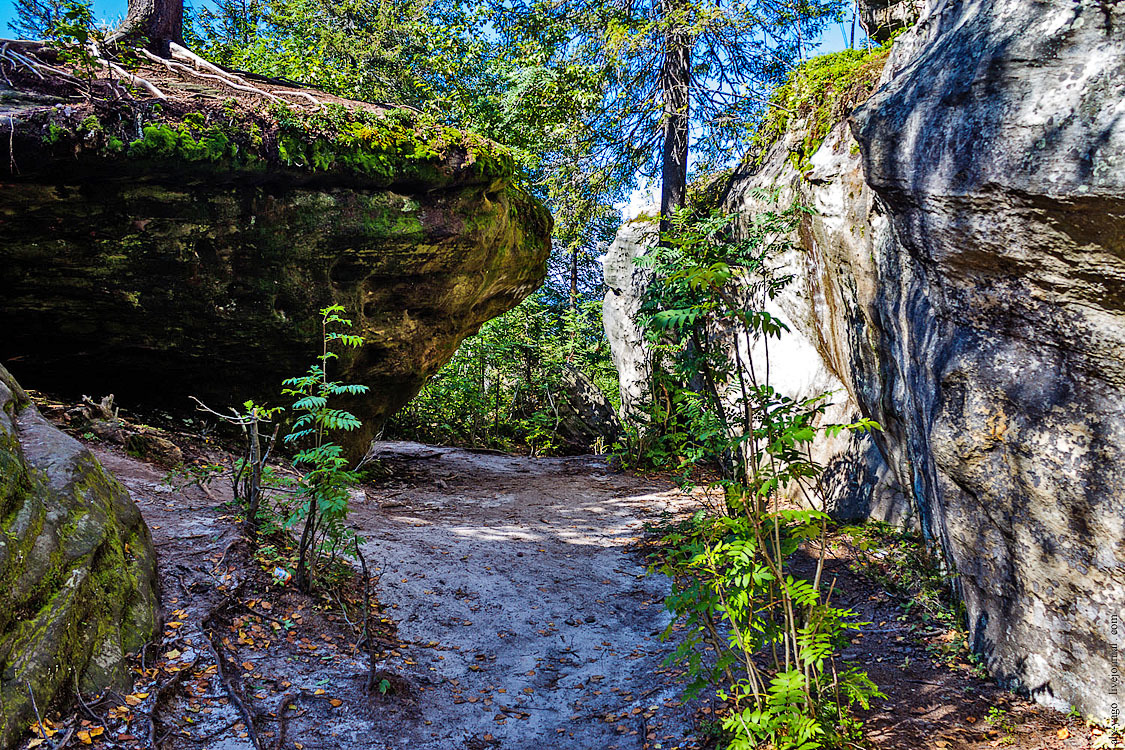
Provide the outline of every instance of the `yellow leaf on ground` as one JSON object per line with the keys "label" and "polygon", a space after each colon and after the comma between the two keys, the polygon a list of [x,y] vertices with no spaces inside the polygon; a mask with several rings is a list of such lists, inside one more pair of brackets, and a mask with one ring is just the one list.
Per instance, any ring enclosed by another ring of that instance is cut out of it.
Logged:
{"label": "yellow leaf on ground", "polygon": [[314,695],[322,695],[326,693],[326,690],[318,688],[319,689],[314,690]]}
{"label": "yellow leaf on ground", "polygon": [[77,732],[75,736],[83,743],[88,745],[92,744],[92,739],[88,731],[83,730]]}
{"label": "yellow leaf on ground", "polygon": [[1058,729],[1057,734],[1058,739],[1067,739],[1070,735],[1069,730],[1065,727]]}
{"label": "yellow leaf on ground", "polygon": [[339,699],[332,699],[328,702],[334,707],[338,707],[342,705],[343,701]]}

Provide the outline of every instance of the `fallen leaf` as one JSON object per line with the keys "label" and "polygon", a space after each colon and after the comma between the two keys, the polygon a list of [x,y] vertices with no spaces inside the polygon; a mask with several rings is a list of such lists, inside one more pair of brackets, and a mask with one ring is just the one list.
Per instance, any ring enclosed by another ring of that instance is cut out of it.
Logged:
{"label": "fallen leaf", "polygon": [[1065,727],[1058,729],[1057,734],[1058,738],[1063,740],[1068,739],[1070,735],[1069,730]]}
{"label": "fallen leaf", "polygon": [[330,705],[334,707],[338,707],[342,705],[343,701],[339,699],[334,698],[329,701]]}

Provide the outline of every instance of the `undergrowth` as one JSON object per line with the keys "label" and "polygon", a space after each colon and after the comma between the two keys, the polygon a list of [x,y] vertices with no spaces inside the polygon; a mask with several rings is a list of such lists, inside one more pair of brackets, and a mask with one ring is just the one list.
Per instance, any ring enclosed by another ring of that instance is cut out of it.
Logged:
{"label": "undergrowth", "polygon": [[[673,579],[673,592],[664,600],[674,619],[663,635],[679,642],[669,661],[683,663],[691,680],[688,697],[713,688],[724,705],[719,717],[723,744],[729,749],[809,750],[845,747],[862,740],[862,724],[854,712],[882,694],[863,670],[837,662],[838,652],[861,626],[856,612],[835,602],[833,585],[823,579],[828,515],[790,502],[785,493],[798,491],[805,497],[821,495],[821,468],[807,450],[818,434],[865,433],[881,428],[869,419],[850,424],[822,424],[827,394],[805,399],[788,398],[769,381],[772,340],[782,339],[790,329],[768,309],[792,279],[776,269],[802,213],[798,205],[781,211],[756,214],[743,237],[733,232],[733,216],[676,212],[663,242],[642,260],[655,277],[641,310],[648,341],[654,352],[651,411],[643,429],[626,437],[622,455],[630,463],[660,462],[684,476],[685,489],[695,489],[703,504],[689,520],[662,529],[662,552],[653,567]],[[818,551],[815,571],[807,577],[794,572],[792,559],[802,547]],[[720,475],[700,486],[698,468],[717,466]],[[730,336],[730,351],[719,339],[720,331]]]}
{"label": "undergrowth", "polygon": [[809,167],[809,161],[820,147],[832,127],[846,118],[853,108],[867,99],[875,89],[891,49],[891,40],[870,50],[848,49],[810,59],[790,72],[783,84],[775,89],[771,97],[768,115],[762,120],[753,137],[753,145],[762,159],[771,146],[802,121],[803,140],[791,148],[790,159],[795,169],[805,172]]}
{"label": "undergrowth", "polygon": [[901,619],[913,619],[936,632],[936,637],[930,638],[927,647],[931,655],[948,666],[964,668],[985,680],[989,677],[983,661],[969,648],[967,622],[963,603],[958,598],[955,587],[956,576],[949,572],[937,553],[928,547],[918,533],[877,521],[870,521],[864,524],[840,527],[834,538],[851,552],[850,569],[876,583],[896,599],[902,612]]}

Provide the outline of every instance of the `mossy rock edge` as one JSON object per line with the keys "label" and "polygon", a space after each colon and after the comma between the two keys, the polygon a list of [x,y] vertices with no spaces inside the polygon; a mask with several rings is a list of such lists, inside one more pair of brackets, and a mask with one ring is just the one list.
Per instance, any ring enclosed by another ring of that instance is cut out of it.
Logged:
{"label": "mossy rock edge", "polygon": [[149,530],[128,493],[79,442],[59,431],[42,417],[7,370],[0,365],[0,749],[14,746],[35,720],[29,685],[41,710],[72,690],[95,691],[108,687],[127,689],[132,684],[124,654],[136,652],[151,640],[159,625],[154,551]]}

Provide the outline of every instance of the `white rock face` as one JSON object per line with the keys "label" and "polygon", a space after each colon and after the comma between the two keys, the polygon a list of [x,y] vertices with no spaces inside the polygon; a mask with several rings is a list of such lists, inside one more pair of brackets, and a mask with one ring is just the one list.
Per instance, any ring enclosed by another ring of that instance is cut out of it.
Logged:
{"label": "white rock face", "polygon": [[611,349],[611,353],[619,379],[623,421],[635,424],[644,419],[644,405],[648,403],[651,377],[651,357],[637,318],[645,289],[651,278],[651,273],[634,265],[634,259],[644,254],[656,239],[658,232],[656,224],[646,220],[636,220],[621,226],[603,261],[603,273],[608,289],[603,301],[603,323]]}
{"label": "white rock face", "polygon": [[[768,311],[787,323],[793,332],[769,343],[770,383],[784,395],[801,400],[828,393],[830,405],[821,419],[821,424],[848,423],[861,416],[856,403],[832,367],[819,351],[824,339],[818,322],[828,318],[824,301],[806,268],[808,261],[805,251],[790,253],[782,262],[797,276],[776,306]],[[657,240],[654,222],[633,222],[622,227],[607,253],[603,268],[608,289],[603,304],[603,321],[619,377],[624,422],[642,423],[651,395],[652,357],[637,321],[642,300],[652,273],[633,264]],[[840,520],[875,518],[901,525],[915,524],[912,505],[889,483],[885,465],[871,437],[854,437],[846,434],[831,438],[821,435],[812,447],[812,458],[826,468],[823,480],[825,509]],[[783,150],[777,158],[767,160],[765,170],[737,183],[740,191],[728,200],[727,210],[748,213],[769,208],[756,198],[757,189],[790,184],[779,199],[783,205],[793,200],[798,175],[789,165]],[[752,358],[759,366],[766,361],[765,343],[759,340],[748,356],[743,346],[740,355]],[[724,394],[733,406],[738,390],[737,383],[730,383]],[[722,342],[730,357],[735,357],[733,341]],[[804,497],[794,489],[794,500]]]}

